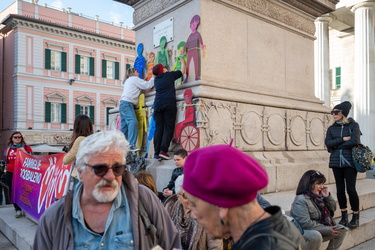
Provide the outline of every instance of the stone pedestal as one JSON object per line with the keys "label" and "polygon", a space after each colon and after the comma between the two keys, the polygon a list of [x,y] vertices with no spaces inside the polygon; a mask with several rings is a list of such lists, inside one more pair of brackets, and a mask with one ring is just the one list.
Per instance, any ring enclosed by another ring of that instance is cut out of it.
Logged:
{"label": "stone pedestal", "polygon": [[[200,51],[200,80],[189,77],[188,83],[176,87],[179,105],[183,103],[183,93],[188,87],[193,90],[194,98],[196,126],[199,131],[199,147],[230,142],[234,138],[234,146],[258,159],[266,168],[272,182],[266,191],[275,191],[294,188],[296,184],[289,185],[291,179],[298,180],[304,171],[314,168],[328,171],[327,160],[328,154],[325,149],[324,141],[326,129],[331,124],[329,110],[315,95],[314,86],[314,61],[315,19],[333,10],[338,0],[290,1],[250,0],[246,1],[234,0],[174,0],[168,1],[156,0],[150,1],[120,0],[134,7],[134,21],[136,33],[136,42],[144,44],[145,53],[156,52],[160,49],[153,46],[153,31],[155,26],[167,20],[173,20],[173,37],[167,44],[166,48],[170,50],[172,65],[177,54],[176,47],[180,41],[186,41],[191,32],[189,26],[193,15],[200,15],[200,24],[197,29],[203,39],[205,49]],[[151,91],[146,98],[146,104],[151,105],[155,94]],[[184,108],[178,114],[178,123],[183,119]]]}

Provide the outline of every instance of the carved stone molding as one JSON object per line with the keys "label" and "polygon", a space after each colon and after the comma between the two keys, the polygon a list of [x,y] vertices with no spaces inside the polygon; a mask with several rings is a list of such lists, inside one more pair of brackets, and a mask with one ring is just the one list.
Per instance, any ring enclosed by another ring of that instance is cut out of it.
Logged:
{"label": "carved stone molding", "polygon": [[259,14],[267,17],[268,18],[272,19],[277,23],[282,23],[289,26],[297,29],[311,35],[315,35],[315,26],[312,18],[298,14],[294,11],[285,8],[268,0],[213,0],[216,2],[221,3],[225,5],[241,11],[247,11],[254,15]]}
{"label": "carved stone molding", "polygon": [[111,39],[109,36],[108,39],[94,34],[90,34],[88,31],[82,32],[78,30],[72,30],[67,28],[55,26],[27,20],[17,19],[13,18],[9,25],[11,25],[13,29],[19,28],[20,27],[36,31],[72,38],[76,40],[78,39],[83,41],[106,45],[107,46],[116,47],[132,51],[135,51],[135,47],[134,44],[129,44],[124,41],[122,42],[117,39]]}
{"label": "carved stone molding", "polygon": [[162,12],[169,7],[179,2],[181,2],[181,0],[152,0],[136,9],[133,15],[133,22],[135,26],[146,19],[156,15]]}

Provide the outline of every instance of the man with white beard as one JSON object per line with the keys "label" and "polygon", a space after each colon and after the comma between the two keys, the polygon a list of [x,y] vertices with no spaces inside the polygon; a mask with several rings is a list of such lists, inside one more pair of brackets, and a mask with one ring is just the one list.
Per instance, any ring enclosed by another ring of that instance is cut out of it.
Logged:
{"label": "man with white beard", "polygon": [[[166,211],[155,194],[145,186],[139,185],[135,178],[126,168],[126,156],[129,145],[122,133],[118,131],[106,131],[87,136],[81,143],[76,158],[76,165],[80,182],[75,186],[74,190],[48,208],[40,219],[34,241],[33,249],[150,249],[156,245],[152,238],[157,240],[157,244],[164,249],[180,248],[180,238],[176,229]],[[139,201],[148,215],[150,221],[156,228],[156,237],[151,237],[152,232],[147,231],[144,220],[145,216],[140,216],[139,207]]]}

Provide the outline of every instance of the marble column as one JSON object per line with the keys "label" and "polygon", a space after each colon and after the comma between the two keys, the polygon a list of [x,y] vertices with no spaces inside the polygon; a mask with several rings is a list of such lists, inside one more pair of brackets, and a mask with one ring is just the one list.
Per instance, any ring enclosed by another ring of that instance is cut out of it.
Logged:
{"label": "marble column", "polygon": [[315,32],[316,39],[314,42],[314,66],[315,96],[324,102],[325,106],[330,107],[330,94],[331,86],[329,78],[329,23],[333,19],[327,16],[319,17],[315,20],[316,34]]}
{"label": "marble column", "polygon": [[354,5],[351,9],[354,13],[355,17],[355,68],[353,108],[355,120],[359,123],[363,135],[361,138],[362,143],[370,147],[373,152],[375,149],[374,131],[375,125],[375,70],[374,72],[375,50],[374,24],[375,18],[375,1],[364,1]]}

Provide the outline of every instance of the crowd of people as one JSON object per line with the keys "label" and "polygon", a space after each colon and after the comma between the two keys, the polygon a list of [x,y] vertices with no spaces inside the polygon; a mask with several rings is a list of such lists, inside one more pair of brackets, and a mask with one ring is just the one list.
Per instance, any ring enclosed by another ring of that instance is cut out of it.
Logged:
{"label": "crowd of people", "polygon": [[[34,242],[33,249],[67,249],[91,247],[109,249],[151,249],[156,246],[167,249],[319,249],[324,241],[329,241],[327,249],[339,249],[348,230],[359,227],[359,200],[356,188],[357,171],[354,167],[351,149],[360,143],[361,132],[358,123],[348,116],[352,104],[346,101],[335,106],[331,112],[334,122],[327,130],[325,144],[330,154],[329,166],[332,170],[335,180],[339,207],[341,211],[341,219],[337,224],[334,218],[336,204],[333,194],[329,192],[324,174],[316,170],[308,170],[301,176],[288,217],[278,205],[272,205],[258,193],[268,185],[268,176],[264,168],[253,158],[230,145],[215,145],[194,150],[189,154],[184,148],[174,151],[174,160],[176,167],[172,172],[169,183],[158,193],[154,177],[148,172],[143,170],[133,174],[126,169],[126,156],[129,151],[136,151],[137,125],[134,108],[140,92],[155,87],[155,113],[156,129],[154,141],[155,158],[170,159],[168,148],[172,138],[176,116],[176,96],[173,82],[184,73],[184,63],[182,62],[182,71],[169,72],[162,64],[153,66],[153,76],[148,82],[139,78],[139,73],[133,68],[129,69],[120,104],[121,132],[116,130],[93,133],[93,124],[87,115],[79,115],[75,119],[71,143],[63,164],[75,163],[72,176],[76,178],[67,195],[48,208],[40,219]],[[27,145],[22,134],[16,131],[10,137],[4,152],[6,167],[4,178],[10,197],[12,193],[12,178],[18,150],[32,155],[31,147]],[[347,201],[345,191],[348,195],[353,216],[349,222]],[[21,208],[14,204],[17,219],[22,215]]]}

